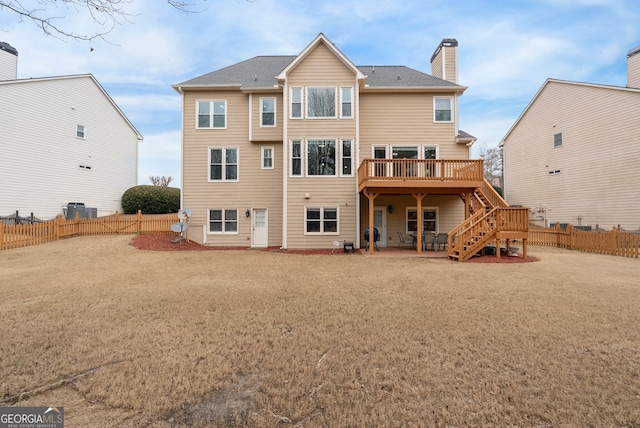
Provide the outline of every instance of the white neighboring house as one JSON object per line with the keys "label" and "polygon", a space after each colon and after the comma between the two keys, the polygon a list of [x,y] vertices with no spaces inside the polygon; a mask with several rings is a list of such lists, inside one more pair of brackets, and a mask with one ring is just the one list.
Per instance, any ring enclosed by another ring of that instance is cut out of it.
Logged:
{"label": "white neighboring house", "polygon": [[86,207],[96,208],[98,216],[111,214],[121,210],[121,196],[129,188],[137,185],[138,143],[144,139],[95,78],[89,74],[23,79],[17,79],[17,51],[8,44],[0,42],[0,116],[2,123],[0,130],[0,216],[6,216],[19,211],[21,216],[28,216],[32,211],[37,218],[50,219],[61,213],[70,201],[84,203]]}

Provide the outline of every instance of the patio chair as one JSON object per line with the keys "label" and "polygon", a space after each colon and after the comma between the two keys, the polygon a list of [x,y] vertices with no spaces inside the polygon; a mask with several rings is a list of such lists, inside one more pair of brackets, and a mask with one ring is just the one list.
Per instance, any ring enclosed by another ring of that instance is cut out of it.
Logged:
{"label": "patio chair", "polygon": [[406,240],[401,232],[397,232],[399,241],[398,247],[399,249],[403,248],[403,246],[408,244],[409,245],[410,245],[411,247],[412,243]]}
{"label": "patio chair", "polygon": [[429,249],[431,246],[431,250],[435,250],[435,236],[434,232],[425,231],[422,236],[423,242],[423,250],[425,251]]}
{"label": "patio chair", "polygon": [[446,233],[440,233],[439,235],[438,233],[436,244],[439,250],[443,250],[443,251],[447,248],[448,238],[448,234]]}

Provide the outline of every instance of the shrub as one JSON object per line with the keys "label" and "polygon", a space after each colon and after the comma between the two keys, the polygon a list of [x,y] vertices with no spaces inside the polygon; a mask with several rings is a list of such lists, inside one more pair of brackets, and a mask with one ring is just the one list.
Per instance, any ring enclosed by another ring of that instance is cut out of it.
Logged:
{"label": "shrub", "polygon": [[135,214],[139,210],[144,214],[154,214],[177,213],[180,207],[180,189],[176,188],[145,185],[141,185],[130,188],[123,194],[121,202],[125,214]]}

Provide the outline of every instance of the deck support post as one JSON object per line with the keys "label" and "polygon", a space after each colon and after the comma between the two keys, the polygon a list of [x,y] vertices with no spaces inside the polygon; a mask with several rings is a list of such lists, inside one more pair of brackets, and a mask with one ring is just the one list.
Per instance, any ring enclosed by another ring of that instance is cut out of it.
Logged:
{"label": "deck support post", "polygon": [[422,202],[423,198],[428,194],[426,193],[412,193],[412,195],[416,199],[417,211],[416,215],[417,217],[417,221],[416,230],[417,234],[416,239],[416,249],[418,254],[422,254],[423,231],[422,228],[423,224],[422,211]]}
{"label": "deck support post", "polygon": [[[370,192],[365,190],[363,193],[368,199],[368,210],[369,222],[368,220],[369,236],[368,251],[371,256],[374,252],[375,244],[374,227],[374,214],[375,200],[380,193]],[[371,243],[372,239],[374,242]]]}

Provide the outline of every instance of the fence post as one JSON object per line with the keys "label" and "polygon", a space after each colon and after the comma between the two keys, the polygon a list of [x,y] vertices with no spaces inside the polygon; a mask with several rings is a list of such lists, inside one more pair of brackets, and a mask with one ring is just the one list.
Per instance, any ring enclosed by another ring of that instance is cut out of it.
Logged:
{"label": "fence post", "polygon": [[[615,227],[614,225],[610,233],[610,245],[611,247],[610,254],[615,255],[617,255],[616,242],[617,235],[618,233],[618,229],[616,229],[616,225]],[[618,227],[619,229],[619,224]]]}
{"label": "fence post", "polygon": [[4,231],[5,227],[3,222],[0,219],[0,251],[2,251],[4,246]]}
{"label": "fence post", "polygon": [[142,228],[142,215],[141,210],[138,210],[137,215],[137,227],[137,233],[140,234],[141,234]]}
{"label": "fence post", "polygon": [[120,225],[119,224],[119,211],[116,211],[115,214],[115,226],[116,234],[119,234]]}

